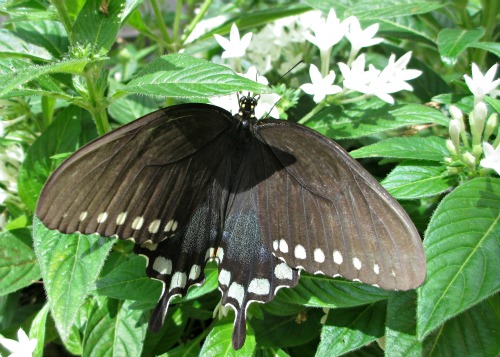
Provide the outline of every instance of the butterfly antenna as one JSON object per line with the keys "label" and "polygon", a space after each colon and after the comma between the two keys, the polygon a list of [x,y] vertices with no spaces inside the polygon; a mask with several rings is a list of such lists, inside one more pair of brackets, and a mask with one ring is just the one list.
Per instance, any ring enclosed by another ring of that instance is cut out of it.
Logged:
{"label": "butterfly antenna", "polygon": [[272,83],[271,82],[268,86],[270,87],[281,81],[282,79],[292,71],[299,65],[305,61],[301,60],[298,62],[291,68],[285,73],[278,78],[277,80]]}

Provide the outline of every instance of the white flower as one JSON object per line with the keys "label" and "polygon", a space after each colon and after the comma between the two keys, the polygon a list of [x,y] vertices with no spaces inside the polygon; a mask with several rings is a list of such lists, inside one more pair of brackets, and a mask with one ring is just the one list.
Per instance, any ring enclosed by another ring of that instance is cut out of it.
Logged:
{"label": "white flower", "polygon": [[379,80],[389,83],[392,88],[392,92],[387,93],[392,93],[397,92],[403,90],[414,90],[406,81],[413,79],[419,76],[422,72],[418,70],[410,69],[406,69],[406,67],[409,62],[411,58],[411,52],[407,52],[406,54],[402,56],[399,60],[395,61],[395,54],[391,55],[389,59],[389,63],[387,65],[382,71],[379,76]]}
{"label": "white flower", "polygon": [[205,19],[197,23],[193,30],[184,42],[188,43],[192,42],[210,31],[211,31],[225,23],[229,18],[225,15],[220,15],[209,19]]}
{"label": "white flower", "polygon": [[[261,94],[258,99],[258,104],[255,109],[255,114],[256,118],[263,118],[268,112],[268,115],[275,118],[279,118],[279,113],[275,105],[281,98],[278,94],[273,93],[269,94]],[[209,98],[209,102],[225,109],[234,114],[238,112],[239,106],[238,97],[233,94]],[[257,69],[253,66],[248,69],[246,74],[238,73],[239,75],[264,85],[268,85],[268,80],[263,76],[258,75]],[[243,95],[248,96],[253,96],[253,92],[243,92]]]}
{"label": "white flower", "polygon": [[492,169],[496,171],[499,176],[500,174],[500,145],[498,145],[496,149],[490,144],[484,141],[483,146],[484,154],[485,158],[481,160],[480,165],[481,167],[489,169]]}
{"label": "white flower", "polygon": [[482,101],[485,96],[493,92],[500,83],[500,79],[494,80],[495,75],[497,70],[498,64],[493,65],[487,72],[485,75],[483,75],[476,64],[472,62],[472,78],[466,75],[464,75],[465,82],[474,96],[476,102]]}
{"label": "white flower", "polygon": [[335,73],[331,70],[326,77],[323,78],[317,67],[315,65],[311,64],[309,72],[311,79],[311,83],[304,84],[299,87],[304,91],[309,94],[314,95],[313,100],[317,103],[321,102],[326,96],[338,93],[342,91],[342,87],[333,84],[335,77]]}
{"label": "white flower", "polygon": [[345,24],[340,22],[336,15],[334,9],[331,9],[328,15],[326,20],[319,19],[315,22],[311,24],[311,29],[314,33],[314,36],[309,33],[304,33],[304,37],[310,42],[317,46],[321,51],[328,51],[343,38],[346,30]]}
{"label": "white flower", "polygon": [[38,339],[31,339],[31,341],[22,328],[20,328],[17,333],[18,341],[4,338],[0,336],[0,344],[4,346],[8,350],[13,353],[8,356],[13,357],[31,357],[33,352],[37,345]]}
{"label": "white flower", "polygon": [[356,16],[352,16],[345,20],[345,21],[348,26],[348,30],[345,35],[350,42],[354,51],[356,52],[360,49],[364,47],[369,47],[379,43],[383,41],[383,38],[374,38],[374,37],[378,30],[379,24],[377,23],[370,26],[364,30],[361,29],[359,21]]}
{"label": "white flower", "polygon": [[245,55],[245,52],[249,45],[252,37],[252,32],[245,34],[240,40],[240,35],[237,26],[233,22],[230,32],[230,38],[229,40],[219,35],[215,34],[214,36],[217,41],[225,50],[222,54],[221,58],[241,57]]}

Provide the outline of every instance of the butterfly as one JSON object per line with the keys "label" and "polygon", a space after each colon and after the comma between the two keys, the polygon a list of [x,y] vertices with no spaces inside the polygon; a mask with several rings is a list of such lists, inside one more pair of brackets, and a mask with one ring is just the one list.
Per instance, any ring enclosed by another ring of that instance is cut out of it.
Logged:
{"label": "butterfly", "polygon": [[234,115],[222,108],[207,104],[181,104],[158,110],[101,137],[81,148],[60,165],[46,182],[39,199],[36,214],[46,227],[65,233],[79,232],[134,240],[136,252],[147,257],[147,276],[163,281],[164,289],[150,320],[150,328],[156,332],[163,324],[169,303],[174,296],[184,296],[191,285],[203,283],[205,263],[214,258],[218,264],[218,286],[222,296],[222,304],[231,306],[235,312],[232,342],[235,349],[242,348],[246,334],[246,311],[251,302],[271,302],[280,287],[292,288],[297,285],[300,271],[349,279],[391,290],[408,290],[421,285],[425,278],[425,258],[419,234],[404,209],[368,172],[334,141],[304,126],[288,121],[269,119],[256,120],[255,113],[258,97],[244,96],[239,99],[239,112]]}

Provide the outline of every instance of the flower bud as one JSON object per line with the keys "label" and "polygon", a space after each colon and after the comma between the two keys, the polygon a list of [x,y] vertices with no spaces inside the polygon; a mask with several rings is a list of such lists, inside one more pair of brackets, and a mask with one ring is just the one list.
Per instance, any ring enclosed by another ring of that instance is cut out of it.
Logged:
{"label": "flower bud", "polygon": [[461,121],[463,121],[463,114],[461,110],[457,107],[454,105],[450,105],[449,110],[449,112],[452,118]]}
{"label": "flower bud", "polygon": [[454,145],[452,140],[448,139],[447,141],[446,139],[446,146],[451,155],[455,157],[459,154],[458,153],[455,145]]}
{"label": "flower bud", "polygon": [[484,129],[485,120],[487,112],[486,106],[484,102],[478,102],[475,106],[473,111],[470,115],[469,121],[471,129],[472,138],[472,142],[473,146],[481,143],[482,134]]}
{"label": "flower bud", "polygon": [[476,167],[476,159],[473,155],[468,152],[467,152],[462,155],[462,159],[463,161],[467,166],[470,170],[475,171]]}
{"label": "flower bud", "polygon": [[459,137],[461,130],[459,121],[456,119],[454,119],[450,121],[449,126],[449,132],[451,140],[457,152],[459,152],[460,146],[460,137]]}
{"label": "flower bud", "polygon": [[497,128],[498,122],[498,115],[497,113],[493,113],[487,120],[485,128],[483,141],[488,141],[490,137]]}

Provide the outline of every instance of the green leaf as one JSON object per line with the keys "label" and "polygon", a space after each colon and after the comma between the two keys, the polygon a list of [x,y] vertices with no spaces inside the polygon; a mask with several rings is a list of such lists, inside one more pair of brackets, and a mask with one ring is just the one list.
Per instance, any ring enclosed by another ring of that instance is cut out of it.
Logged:
{"label": "green leaf", "polygon": [[195,340],[192,340],[187,343],[183,346],[182,344],[171,350],[166,353],[160,355],[157,357],[199,357],[200,355],[200,346],[199,341]]}
{"label": "green leaf", "polygon": [[33,251],[30,231],[25,228],[8,231],[0,232],[0,296],[6,295],[30,285],[41,278],[40,269],[35,254]]}
{"label": "green leaf", "polygon": [[423,356],[422,351],[422,343],[418,340],[416,332],[416,306],[417,294],[415,290],[404,292],[394,292],[389,299],[388,304],[385,337],[386,356]]}
{"label": "green leaf", "polygon": [[102,47],[107,52],[114,43],[123,21],[130,12],[142,2],[142,0],[116,0],[108,2],[108,9],[107,13],[99,10],[102,0],[88,0],[80,11],[73,26],[73,39],[74,43],[89,44],[93,47],[95,53],[99,53]]}
{"label": "green leaf", "polygon": [[140,256],[135,256],[114,268],[110,273],[97,281],[95,292],[100,295],[120,299],[126,299],[148,303],[156,303],[159,299],[163,285],[160,281],[151,279],[146,275],[146,261],[144,257]]}
{"label": "green leaf", "polygon": [[71,327],[75,321],[80,307],[94,286],[95,282],[107,256],[114,243],[115,239],[105,239],[95,235],[65,234],[49,230],[35,217],[33,225],[34,248],[38,258],[46,292],[54,321],[62,339],[66,340],[70,333]]}
{"label": "green leaf", "polygon": [[21,57],[33,59],[41,61],[47,61],[53,58],[51,54],[44,48],[25,41],[9,31],[4,29],[0,29],[0,56],[3,57],[7,56],[10,57]]}
{"label": "green leaf", "polygon": [[434,196],[447,191],[453,187],[453,178],[448,176],[446,167],[438,163],[425,161],[407,160],[398,165],[381,183],[384,188],[397,199],[415,199]]}
{"label": "green leaf", "polygon": [[484,29],[467,30],[459,29],[443,29],[438,35],[437,41],[438,45],[438,49],[442,59],[445,63],[451,66],[455,64],[460,54],[472,43],[478,42],[484,35]]}
{"label": "green leaf", "polygon": [[467,47],[482,49],[488,51],[492,53],[498,57],[500,57],[500,43],[492,42],[474,42],[476,43],[472,43]]}
{"label": "green leaf", "polygon": [[128,95],[130,96],[123,97],[117,100],[108,106],[108,112],[117,122],[121,124],[125,124],[130,122],[154,111],[158,109],[158,105],[155,100],[150,97],[142,95]]}
{"label": "green leaf", "polygon": [[33,65],[17,71],[13,67],[13,70],[7,73],[4,72],[0,74],[0,81],[3,85],[0,91],[0,97],[3,97],[13,91],[19,89],[20,86],[39,78],[42,76],[53,73],[67,73],[78,74],[82,72],[84,68],[91,60],[89,59],[67,59],[45,65]]}
{"label": "green leaf", "polygon": [[[418,43],[423,43],[434,46],[435,44],[435,35],[433,31],[427,27],[423,25],[421,21],[416,17],[397,17],[393,19],[386,19],[374,20],[380,24],[379,30],[376,35],[385,38],[392,37],[411,40]],[[366,26],[362,27],[366,29]]]}
{"label": "green leaf", "polygon": [[406,137],[390,138],[362,148],[354,150],[349,153],[353,158],[380,157],[403,159],[410,159],[442,162],[445,156],[449,156],[449,153],[446,147],[445,140],[441,138],[432,136],[434,137]]}
{"label": "green leaf", "polygon": [[488,97],[490,96],[485,96],[484,99],[488,104],[490,104],[497,113],[500,113],[500,100],[494,98]]}
{"label": "green leaf", "polygon": [[44,346],[46,342],[45,337],[46,323],[49,310],[49,305],[46,303],[43,307],[36,315],[32,322],[29,333],[29,338],[32,339],[36,338],[38,340],[36,348],[33,352],[32,357],[43,357]]}
{"label": "green leaf", "polygon": [[233,321],[235,317],[229,316],[217,322],[206,338],[200,352],[200,356],[252,356],[256,347],[254,334],[252,328],[247,324],[245,343],[240,350],[234,350],[232,346]]}
{"label": "green leaf", "polygon": [[387,304],[385,300],[364,306],[342,309],[333,309],[329,310],[327,320],[321,331],[321,340],[315,355],[322,356],[338,356],[357,349],[383,336]]}
{"label": "green leaf", "polygon": [[469,309],[452,319],[444,323],[440,329],[424,340],[423,356],[498,356],[500,352],[500,331],[497,326],[500,326],[500,298],[497,294]]}
{"label": "green leaf", "polygon": [[245,90],[260,93],[264,93],[269,91],[268,87],[245,78],[236,74],[227,67],[189,56],[181,54],[176,54],[172,55],[166,55],[156,59],[144,68],[138,75],[123,88],[123,90],[134,93],[158,96],[177,97],[206,97],[222,95]]}
{"label": "green leaf", "polygon": [[185,327],[188,321],[182,309],[173,306],[169,308],[162,327],[157,333],[148,332],[145,339],[143,349],[143,356],[155,356],[165,351],[169,350],[179,342],[183,336]]}
{"label": "green leaf", "polygon": [[27,21],[17,22],[15,28],[15,34],[25,41],[42,47],[48,51],[56,58],[61,58],[64,54],[68,52],[69,42],[64,27],[60,22],[56,21],[43,20],[41,21]]}
{"label": "green leaf", "polygon": [[94,357],[105,356],[140,356],[142,351],[143,342],[147,328],[147,319],[142,311],[130,309],[130,301],[118,302],[117,300],[104,298],[95,300],[85,330],[83,356],[90,356]]}
{"label": "green leaf", "polygon": [[80,143],[80,137],[81,127],[84,119],[89,120],[89,113],[80,108],[74,106],[70,106],[59,113],[58,117],[54,120],[50,126],[39,136],[28,150],[24,161],[18,175],[18,185],[19,195],[28,208],[34,212],[39,194],[50,173],[54,170],[58,163],[57,161],[51,159],[51,157],[57,154],[76,151]]}
{"label": "green leaf", "polygon": [[427,279],[425,284],[418,289],[418,319],[417,330],[420,338],[424,337],[448,319],[466,310],[500,289],[500,276],[498,272],[498,258],[500,254],[500,178],[477,178],[458,187],[443,200],[435,212],[428,227],[424,242],[427,260]]}
{"label": "green leaf", "polygon": [[373,100],[365,104],[357,106],[343,111],[338,107],[328,108],[320,112],[312,119],[306,125],[327,136],[335,139],[350,138],[356,138],[370,135],[411,125],[434,123],[447,126],[449,121],[440,111],[423,105],[412,104],[400,105],[392,105],[384,104],[377,100]]}
{"label": "green leaf", "polygon": [[334,279],[319,275],[311,275],[302,273],[298,286],[292,289],[280,289],[275,299],[278,302],[292,303],[314,307],[327,307],[331,308],[359,306],[385,299],[389,297],[390,292],[361,283],[351,282],[339,279]]}

